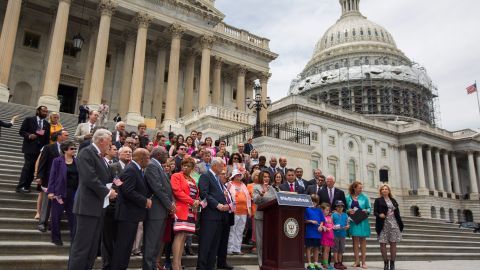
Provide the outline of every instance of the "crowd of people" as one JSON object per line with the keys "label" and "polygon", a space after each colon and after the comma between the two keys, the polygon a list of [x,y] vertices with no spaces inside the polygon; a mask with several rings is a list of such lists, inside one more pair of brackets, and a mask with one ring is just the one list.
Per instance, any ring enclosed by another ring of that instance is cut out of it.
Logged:
{"label": "crowd of people", "polygon": [[[239,143],[229,153],[225,142],[208,137],[204,138],[202,132],[193,130],[187,135],[158,132],[150,139],[145,124],[139,124],[136,131],[127,133],[124,121],[116,122],[114,130],[110,131],[99,124],[99,111],[91,110],[84,122],[79,123],[72,141],[67,130],[62,128],[59,114],[51,112],[49,116],[46,106],[39,106],[35,116],[24,118],[19,134],[24,138],[22,149],[25,161],[16,192],[29,193],[32,181],[36,182],[39,193],[37,207],[38,230],[45,232],[50,228],[52,244],[63,245],[60,229],[60,221],[64,211],[68,220],[71,243],[68,269],[92,269],[96,256],[101,255],[104,269],[126,269],[132,256],[142,256],[143,269],[182,269],[182,256],[197,255],[197,269],[234,269],[227,261],[227,255],[242,255],[246,252],[258,254],[259,265],[262,265],[262,237],[264,228],[262,212],[256,207],[276,198],[275,192],[292,192],[309,195],[314,205],[305,210],[305,257],[307,269],[346,269],[343,260],[346,237],[353,237],[354,267],[366,268],[366,240],[370,235],[368,216],[372,211],[368,196],[363,193],[362,182],[354,181],[346,192],[336,187],[334,175],[324,176],[321,169],[315,169],[311,180],[303,179],[304,170],[300,167],[289,168],[287,158],[270,156],[268,160],[254,146],[251,139],[244,143]],[[396,245],[401,239],[403,225],[398,208],[389,186],[385,184],[379,188],[379,196],[374,203],[375,227],[386,269],[394,269]],[[198,255],[192,247],[192,235],[198,235]],[[390,259],[387,254],[387,244],[390,244]],[[242,244],[249,244],[250,249],[242,248]]]}

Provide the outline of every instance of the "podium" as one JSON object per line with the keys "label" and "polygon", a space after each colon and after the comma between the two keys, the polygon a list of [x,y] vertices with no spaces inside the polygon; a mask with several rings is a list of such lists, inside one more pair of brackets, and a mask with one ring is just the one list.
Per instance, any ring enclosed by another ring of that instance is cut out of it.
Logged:
{"label": "podium", "polygon": [[[304,208],[312,205],[310,197],[306,195],[300,194],[277,193],[277,199],[271,201],[259,206],[258,210],[264,211],[263,228],[263,253],[261,270],[275,270],[279,269],[292,270],[305,270],[304,254],[305,252],[304,243],[304,233],[305,229],[304,222]],[[299,203],[299,199],[290,199],[292,198],[301,198],[302,202]]]}

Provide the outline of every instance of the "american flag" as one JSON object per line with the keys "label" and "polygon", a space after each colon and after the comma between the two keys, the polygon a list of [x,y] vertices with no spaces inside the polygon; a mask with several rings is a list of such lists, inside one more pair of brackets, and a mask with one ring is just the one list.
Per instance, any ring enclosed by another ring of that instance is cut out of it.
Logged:
{"label": "american flag", "polygon": [[471,85],[466,88],[467,92],[467,94],[471,94],[476,92],[477,91],[477,87],[475,82],[474,84]]}

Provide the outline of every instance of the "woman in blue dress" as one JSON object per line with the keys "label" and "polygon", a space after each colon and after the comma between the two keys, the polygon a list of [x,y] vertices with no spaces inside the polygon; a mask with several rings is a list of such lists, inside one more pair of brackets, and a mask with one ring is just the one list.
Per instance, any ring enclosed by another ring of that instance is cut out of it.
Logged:
{"label": "woman in blue dress", "polygon": [[[359,250],[361,250],[361,267],[365,269],[367,268],[366,261],[366,238],[370,236],[370,227],[369,223],[368,218],[357,224],[351,220],[350,227],[349,231],[353,241],[353,247],[355,260],[354,267],[360,267]],[[356,181],[350,185],[349,189],[349,193],[346,197],[347,206],[347,210],[349,215],[353,215],[357,211],[363,211],[369,215],[371,211],[371,207],[368,196],[362,193],[363,187],[362,182]]]}

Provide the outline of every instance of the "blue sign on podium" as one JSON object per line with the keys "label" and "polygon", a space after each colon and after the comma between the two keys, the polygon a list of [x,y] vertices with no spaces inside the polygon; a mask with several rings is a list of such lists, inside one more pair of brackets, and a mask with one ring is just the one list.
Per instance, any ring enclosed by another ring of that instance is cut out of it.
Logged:
{"label": "blue sign on podium", "polygon": [[305,194],[299,194],[287,192],[278,192],[276,193],[277,201],[278,205],[287,206],[308,207],[313,207],[313,203],[310,196]]}

